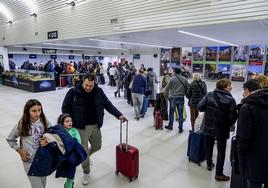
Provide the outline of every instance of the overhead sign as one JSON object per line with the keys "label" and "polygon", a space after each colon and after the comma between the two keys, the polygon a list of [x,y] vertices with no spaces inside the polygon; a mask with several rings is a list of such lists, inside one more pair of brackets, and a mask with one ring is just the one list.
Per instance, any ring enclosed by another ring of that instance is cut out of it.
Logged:
{"label": "overhead sign", "polygon": [[133,54],[133,59],[140,59],[140,54]]}
{"label": "overhead sign", "polygon": [[29,59],[36,59],[37,57],[37,55],[35,54],[29,54]]}
{"label": "overhead sign", "polygon": [[45,54],[56,54],[57,50],[56,49],[52,49],[42,48],[42,53]]}
{"label": "overhead sign", "polygon": [[51,31],[47,33],[48,37],[48,39],[57,39],[58,37],[58,31]]}
{"label": "overhead sign", "polygon": [[51,59],[57,59],[57,55],[51,55],[51,57],[50,55]]}
{"label": "overhead sign", "polygon": [[69,59],[74,59],[74,56],[73,55],[69,55]]}

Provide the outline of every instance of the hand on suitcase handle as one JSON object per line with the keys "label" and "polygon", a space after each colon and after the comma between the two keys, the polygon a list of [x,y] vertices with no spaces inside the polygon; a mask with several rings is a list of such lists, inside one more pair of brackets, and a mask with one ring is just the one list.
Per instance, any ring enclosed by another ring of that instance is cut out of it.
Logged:
{"label": "hand on suitcase handle", "polygon": [[128,119],[123,115],[122,114],[119,118],[119,119],[122,123],[126,121],[128,121]]}

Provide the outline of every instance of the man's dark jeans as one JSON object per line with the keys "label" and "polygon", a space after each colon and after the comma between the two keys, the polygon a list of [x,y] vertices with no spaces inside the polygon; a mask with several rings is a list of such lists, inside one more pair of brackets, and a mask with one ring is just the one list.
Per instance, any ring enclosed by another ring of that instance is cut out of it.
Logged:
{"label": "man's dark jeans", "polygon": [[[227,139],[217,139],[217,152],[218,150],[217,156],[216,171],[216,175],[220,176],[223,175],[223,168],[225,159],[226,145]],[[206,135],[207,143],[206,158],[208,167],[209,166],[213,165],[212,164],[213,149],[215,141],[215,137],[213,136]]]}

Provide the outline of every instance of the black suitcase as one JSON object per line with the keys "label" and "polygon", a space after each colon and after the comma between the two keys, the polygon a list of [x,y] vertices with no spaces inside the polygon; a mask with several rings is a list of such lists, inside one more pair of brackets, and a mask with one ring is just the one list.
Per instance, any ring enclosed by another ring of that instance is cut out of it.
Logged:
{"label": "black suitcase", "polygon": [[234,135],[231,140],[231,148],[230,157],[232,169],[231,174],[230,188],[247,188],[247,182],[246,178],[243,178],[239,171],[239,163],[238,158],[237,145],[237,141]]}
{"label": "black suitcase", "polygon": [[190,131],[189,132],[188,144],[187,155],[190,163],[191,161],[196,163],[200,166],[201,165],[200,163],[206,159],[206,138],[204,134],[199,131],[198,132]]}

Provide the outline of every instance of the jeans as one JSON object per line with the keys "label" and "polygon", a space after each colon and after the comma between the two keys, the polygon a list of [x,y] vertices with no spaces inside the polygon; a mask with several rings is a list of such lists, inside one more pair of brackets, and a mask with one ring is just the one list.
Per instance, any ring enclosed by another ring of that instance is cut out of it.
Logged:
{"label": "jeans", "polygon": [[266,184],[265,183],[263,187],[262,185],[264,184],[260,183],[256,183],[248,179],[247,182],[247,186],[248,184],[247,188],[268,188],[268,185]]}
{"label": "jeans", "polygon": [[169,126],[172,127],[173,127],[174,117],[174,113],[176,106],[178,110],[179,120],[179,129],[182,129],[183,127],[183,109],[184,101],[184,97],[169,97],[170,106],[169,111]]}
{"label": "jeans", "polygon": [[[216,175],[220,176],[223,175],[223,168],[225,159],[226,145],[227,139],[217,139],[217,149],[218,151],[217,156],[216,171]],[[210,166],[212,165],[212,161],[214,142],[215,144],[215,137],[213,136],[206,135],[207,145],[206,155],[207,165]]]}
{"label": "jeans", "polygon": [[132,94],[133,105],[135,113],[135,117],[138,118],[142,117],[141,111],[143,103],[144,97],[144,95],[143,94],[133,93]]}

